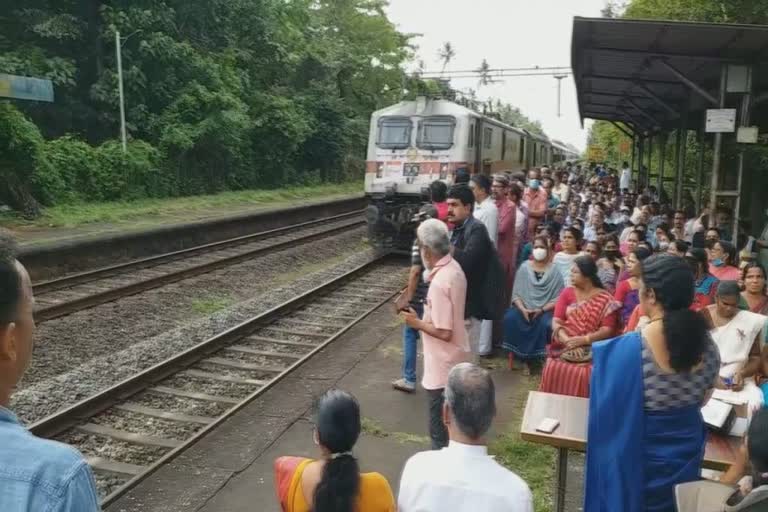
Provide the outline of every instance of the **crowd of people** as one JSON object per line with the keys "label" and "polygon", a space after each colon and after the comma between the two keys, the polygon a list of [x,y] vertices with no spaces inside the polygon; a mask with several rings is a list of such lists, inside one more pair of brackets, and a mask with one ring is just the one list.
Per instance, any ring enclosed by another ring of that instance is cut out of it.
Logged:
{"label": "crowd of people", "polygon": [[[733,231],[731,212],[722,207],[691,212],[691,204],[673,210],[664,190],[633,188],[627,164],[620,171],[572,166],[490,176],[458,173],[451,188],[438,180],[430,186],[432,201],[419,211],[407,285],[395,305],[404,322],[402,375],[392,383],[396,390],[411,393],[417,391],[417,354],[420,340],[424,361],[420,384],[426,395],[429,436],[433,450],[414,455],[404,466],[396,499],[388,481],[379,473],[362,473],[353,451],[362,429],[360,406],[351,394],[333,389],[320,398],[316,411],[314,440],[320,449],[318,459],[282,457],[275,462],[276,488],[284,512],[435,511],[533,511],[532,494],[526,483],[487,454],[487,435],[496,413],[495,387],[483,359],[504,353],[511,369],[541,374],[540,391],[590,399],[584,511],[674,511],[676,486],[678,506],[696,501],[706,439],[701,407],[712,398],[743,406],[751,423],[739,460],[720,478],[730,492],[719,490],[725,507],[768,505],[768,414],[768,350],[764,349],[768,303],[765,268],[756,261],[760,243]],[[99,508],[93,477],[83,457],[69,447],[30,435],[9,409],[10,397],[30,361],[34,327],[32,287],[26,270],[15,258],[11,240],[0,237],[0,481],[0,510],[91,511]]]}
{"label": "crowd of people", "polygon": [[[432,185],[432,202],[420,211],[408,287],[396,304],[405,321],[403,374],[392,384],[398,391],[413,392],[417,389],[416,362],[417,339],[422,339],[424,359],[422,383],[428,398],[429,431],[433,450],[451,449],[442,410],[450,369],[466,360],[482,365],[483,358],[506,352],[510,366],[528,374],[541,372],[540,391],[590,399],[590,415],[585,510],[674,510],[674,485],[699,479],[706,436],[700,409],[711,397],[744,407],[751,419],[764,407],[768,383],[768,352],[764,350],[768,300],[765,269],[757,261],[760,243],[733,231],[732,214],[724,205],[694,213],[692,198],[681,208],[673,208],[665,191],[651,187],[636,189],[626,163],[621,171],[596,168],[529,169],[526,173],[507,173],[491,176],[458,174],[451,189],[439,182]],[[629,454],[645,464],[626,465],[616,454]]]}

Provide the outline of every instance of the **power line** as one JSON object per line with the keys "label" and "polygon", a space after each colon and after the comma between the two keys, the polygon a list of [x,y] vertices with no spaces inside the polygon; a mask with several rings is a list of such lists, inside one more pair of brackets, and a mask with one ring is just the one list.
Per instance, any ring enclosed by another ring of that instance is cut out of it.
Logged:
{"label": "power line", "polygon": [[437,76],[426,76],[423,74],[417,72],[413,74],[425,79],[466,79],[468,78],[477,79],[483,76],[489,76],[489,78],[522,77],[549,76],[568,76],[572,75],[572,71],[562,71],[558,72],[552,71],[551,72],[533,73],[496,73],[492,74],[484,73],[467,74],[461,75]]}
{"label": "power line", "polygon": [[[545,67],[535,66],[533,67],[505,68],[491,68],[484,71],[489,73],[496,72],[523,72],[546,71],[556,71],[571,72],[570,66],[555,66]],[[438,71],[424,71],[420,73],[423,75],[444,75],[474,73],[480,73],[480,69],[470,69],[468,70],[448,70],[444,72]]]}

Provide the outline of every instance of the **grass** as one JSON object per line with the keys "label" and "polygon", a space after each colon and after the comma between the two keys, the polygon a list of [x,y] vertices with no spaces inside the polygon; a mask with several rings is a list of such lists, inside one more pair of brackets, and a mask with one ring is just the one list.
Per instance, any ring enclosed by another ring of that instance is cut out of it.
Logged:
{"label": "grass", "polygon": [[192,310],[201,315],[211,315],[217,312],[225,309],[232,305],[234,302],[231,297],[213,295],[207,297],[194,299],[191,303]]}
{"label": "grass", "polygon": [[31,221],[24,220],[13,212],[0,213],[0,223],[13,229],[63,227],[70,228],[97,223],[132,223],[138,220],[158,224],[164,219],[181,220],[192,220],[203,216],[254,209],[258,207],[334,198],[362,192],[363,187],[361,182],[354,181],[345,183],[302,187],[290,187],[272,190],[250,190],[189,197],[156,199],[143,199],[132,201],[104,202],[58,205],[45,209],[42,216],[38,219]]}
{"label": "grass", "polygon": [[513,408],[517,412],[505,431],[490,443],[489,452],[495,456],[497,461],[517,474],[526,481],[532,490],[534,501],[534,511],[551,511],[553,506],[553,490],[555,479],[555,469],[556,451],[550,447],[526,442],[520,438],[520,425],[528,392],[538,388],[539,380],[535,378],[521,379],[520,384],[516,389]]}
{"label": "grass", "polygon": [[374,420],[370,418],[364,417],[361,421],[361,430],[365,434],[380,438],[392,438],[402,444],[408,443],[419,444],[429,446],[430,444],[430,439],[426,436],[402,432],[388,432],[378,423]]}

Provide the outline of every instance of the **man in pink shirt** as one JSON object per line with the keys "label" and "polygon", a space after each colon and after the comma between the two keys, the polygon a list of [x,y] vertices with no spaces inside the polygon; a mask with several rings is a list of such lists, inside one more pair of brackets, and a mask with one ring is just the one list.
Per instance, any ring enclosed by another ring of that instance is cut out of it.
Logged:
{"label": "man in pink shirt", "polygon": [[528,174],[528,185],[524,192],[523,201],[527,206],[529,219],[528,226],[527,241],[532,241],[535,235],[538,224],[542,222],[547,212],[548,195],[545,189],[541,185],[539,177],[539,171],[536,169],[531,169]]}
{"label": "man in pink shirt", "polygon": [[424,307],[423,320],[412,309],[403,313],[404,320],[408,326],[421,331],[423,340],[424,368],[422,386],[427,392],[429,399],[429,430],[433,449],[440,449],[448,445],[448,433],[442,420],[443,394],[450,370],[458,363],[470,361],[471,353],[464,318],[467,281],[461,268],[451,255],[451,245],[448,230],[444,223],[436,219],[430,219],[421,223],[417,230],[422,260],[428,272],[429,289]]}

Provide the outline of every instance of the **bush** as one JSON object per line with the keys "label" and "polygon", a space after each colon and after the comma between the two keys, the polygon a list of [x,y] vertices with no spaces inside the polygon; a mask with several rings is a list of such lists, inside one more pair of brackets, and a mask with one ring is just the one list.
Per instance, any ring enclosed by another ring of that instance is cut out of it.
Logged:
{"label": "bush", "polygon": [[128,200],[146,197],[160,197],[168,195],[172,185],[161,175],[160,168],[161,159],[160,152],[151,145],[143,141],[131,141],[128,146],[128,152],[124,154],[120,141],[108,141],[95,149],[97,175],[95,183],[98,187],[93,191],[99,195],[87,198],[94,200],[113,200],[124,199]]}
{"label": "bush", "polygon": [[48,171],[42,151],[43,139],[38,127],[33,123],[13,105],[6,101],[0,101],[0,199],[21,212],[27,217],[35,217],[39,215],[40,211],[39,205],[33,194],[33,185],[49,179],[52,187],[58,185],[54,175],[43,174],[42,179],[38,174],[41,170]]}
{"label": "bush", "polygon": [[42,185],[46,193],[55,203],[70,202],[86,199],[100,199],[100,183],[98,179],[99,172],[95,148],[86,143],[71,136],[66,136],[45,142],[43,151],[49,166],[48,173],[55,174],[62,188],[55,188],[55,182],[48,181]]}

